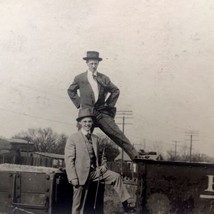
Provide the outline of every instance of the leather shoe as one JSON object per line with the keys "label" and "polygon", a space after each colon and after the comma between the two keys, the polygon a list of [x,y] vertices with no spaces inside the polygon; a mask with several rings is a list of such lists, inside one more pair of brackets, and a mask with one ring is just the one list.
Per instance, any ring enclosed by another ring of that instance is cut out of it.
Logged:
{"label": "leather shoe", "polygon": [[126,212],[123,214],[127,214],[130,213],[135,214],[136,213],[136,209],[133,207],[129,207],[123,210]]}
{"label": "leather shoe", "polygon": [[136,211],[136,209],[134,207],[130,206],[131,205],[127,202],[129,201],[125,201],[121,204],[123,204],[123,206],[125,214],[128,213],[135,213]]}

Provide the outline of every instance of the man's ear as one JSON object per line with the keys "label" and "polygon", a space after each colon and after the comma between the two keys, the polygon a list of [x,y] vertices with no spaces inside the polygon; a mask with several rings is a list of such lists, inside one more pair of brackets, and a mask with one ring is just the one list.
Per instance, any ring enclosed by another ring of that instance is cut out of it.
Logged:
{"label": "man's ear", "polygon": [[82,127],[82,126],[78,121],[76,125],[76,126],[79,131]]}

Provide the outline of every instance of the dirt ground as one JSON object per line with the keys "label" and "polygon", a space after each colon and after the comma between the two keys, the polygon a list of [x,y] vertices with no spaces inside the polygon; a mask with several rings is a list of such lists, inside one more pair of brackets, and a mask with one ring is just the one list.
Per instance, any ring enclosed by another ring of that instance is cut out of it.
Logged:
{"label": "dirt ground", "polygon": [[[119,199],[117,194],[114,190],[112,186],[108,185],[107,184],[105,188],[104,203],[104,214],[122,214],[124,213],[122,205]],[[137,186],[132,185],[128,185],[126,184],[127,189],[131,196],[130,201],[129,201],[133,207],[135,205],[136,197],[136,192]]]}

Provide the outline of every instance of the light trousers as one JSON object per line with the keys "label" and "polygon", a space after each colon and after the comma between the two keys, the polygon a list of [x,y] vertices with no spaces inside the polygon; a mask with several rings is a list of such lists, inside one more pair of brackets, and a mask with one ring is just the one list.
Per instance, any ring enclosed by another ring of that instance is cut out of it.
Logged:
{"label": "light trousers", "polygon": [[[108,170],[104,173],[100,174],[99,168],[95,170],[91,171],[89,176],[89,180],[96,181],[98,181],[100,175],[100,182],[105,182],[103,183],[113,185],[114,190],[116,191],[118,195],[121,202],[123,202],[129,199],[130,197],[130,195],[127,190],[124,184],[123,183],[121,176],[117,173],[110,170]],[[77,188],[73,187],[73,199],[72,210],[72,214],[83,214],[84,212],[85,201],[88,193],[88,186],[89,182],[88,182],[84,185],[78,186]]]}

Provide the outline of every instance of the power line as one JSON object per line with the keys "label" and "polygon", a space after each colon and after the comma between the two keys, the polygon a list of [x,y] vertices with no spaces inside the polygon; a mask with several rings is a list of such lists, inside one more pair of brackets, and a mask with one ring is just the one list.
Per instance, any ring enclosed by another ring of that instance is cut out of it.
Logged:
{"label": "power line", "polygon": [[[65,100],[69,99],[69,97],[66,97],[58,95],[45,91],[46,90],[37,89],[33,87],[21,84],[23,85],[21,87],[27,88],[36,92],[39,92],[41,95],[41,92],[43,96],[40,95],[32,97],[30,98],[42,98],[46,100],[51,100],[55,99],[55,101],[59,101],[65,103],[67,102],[63,102],[62,99]],[[1,87],[2,85],[3,87],[8,89],[15,90],[15,92],[22,92],[17,90],[20,90],[20,85],[19,87],[15,87],[11,86],[9,87],[1,83]],[[49,95],[51,96],[44,96],[44,93]],[[25,95],[27,94],[26,92]]]}
{"label": "power line", "polygon": [[[53,94],[51,90],[51,93],[49,89],[49,91],[41,90],[41,88],[32,87],[32,85],[29,85],[21,83],[15,82],[18,84],[17,88],[21,88],[19,87],[23,88],[27,88],[31,90],[37,91],[43,93],[52,94],[50,95],[56,96],[60,98],[64,98],[62,99],[66,98],[66,97],[54,94],[54,92]],[[16,87],[9,86],[4,83],[5,82],[0,82],[0,86],[1,85],[7,88],[16,88]],[[62,90],[66,92],[66,91],[65,87],[64,89],[57,87],[58,92],[59,90],[63,91]]]}
{"label": "power line", "polygon": [[27,84],[19,84],[20,86],[26,88],[37,91],[39,92],[48,94],[53,96],[56,97],[63,99],[67,99],[69,97],[66,97],[54,94],[55,93],[45,91],[45,90],[38,89],[34,87],[26,85]]}
{"label": "power line", "polygon": [[[151,126],[155,126],[153,125],[158,126],[165,127],[166,129],[166,126],[170,126],[171,127],[170,130],[172,129],[176,129],[180,131],[182,131],[182,132],[187,130],[187,128],[182,128],[177,126],[173,124],[169,124],[169,123],[168,121],[166,125],[166,123],[164,124],[158,120],[156,120],[149,118],[144,117],[146,116],[142,116],[140,117],[146,121],[145,124],[149,125],[150,124]],[[167,129],[169,129],[168,127]]]}
{"label": "power line", "polygon": [[[5,84],[1,82],[0,84],[4,87],[6,88],[15,89],[16,92],[19,87],[26,88],[27,88],[34,91],[44,93],[50,95],[49,97],[47,96],[40,96],[32,97],[30,98],[40,99],[49,100],[53,101],[54,99],[57,103],[59,101],[65,104],[67,104],[67,102],[62,101],[62,99],[65,100],[65,99],[68,100],[69,98],[70,97],[66,97],[54,94],[54,93],[39,89],[35,87],[30,86],[22,83],[16,88],[17,87],[9,87],[5,85]],[[116,118],[120,118],[118,116],[120,116],[126,115],[127,120],[129,118],[127,117],[132,115],[132,111],[130,110],[119,110],[118,109]],[[145,117],[141,117],[144,118],[146,122],[144,124],[155,126],[159,126],[163,127],[163,125],[161,125],[161,122],[156,120],[156,121],[151,122],[151,121],[152,120]],[[165,123],[164,125],[165,129],[166,129],[170,130],[174,128],[177,129],[184,131],[186,130],[186,129],[178,127],[179,126],[171,125],[171,128],[166,128]],[[38,104],[38,101],[32,101],[37,104]],[[128,123],[130,124],[126,123],[128,125],[134,125],[130,123]],[[171,124],[167,124],[168,126]],[[120,124],[121,126],[121,123],[117,123]]]}
{"label": "power line", "polygon": [[69,125],[69,126],[73,124],[65,122],[64,122],[56,120],[54,120],[46,118],[41,117],[28,114],[27,113],[19,112],[14,111],[2,108],[0,108],[1,111],[4,111],[16,114],[21,115],[28,117],[31,117],[36,119],[48,121],[52,122],[59,123],[67,125]]}

